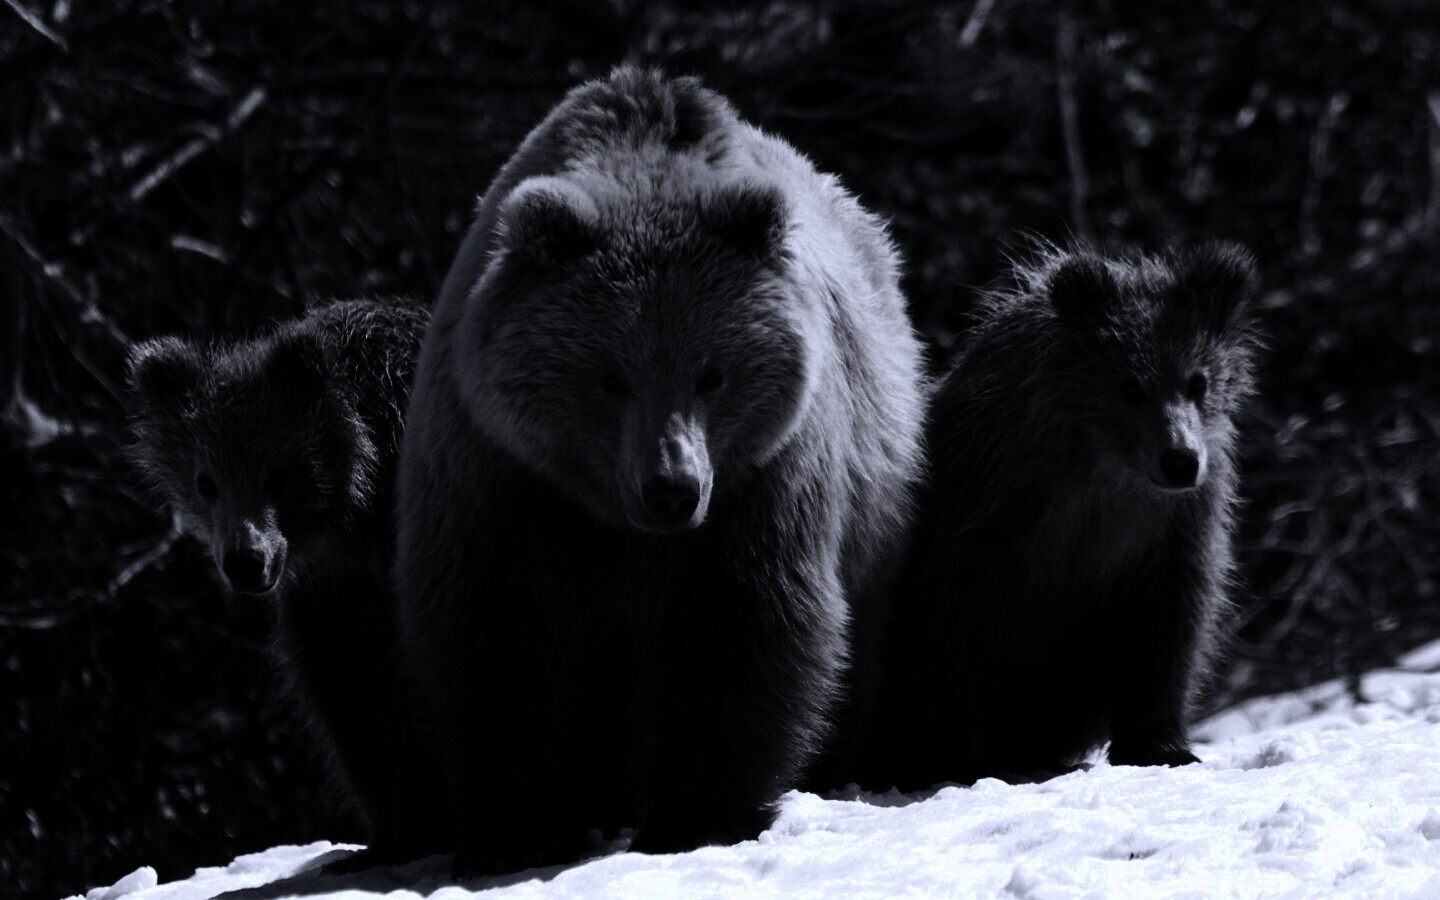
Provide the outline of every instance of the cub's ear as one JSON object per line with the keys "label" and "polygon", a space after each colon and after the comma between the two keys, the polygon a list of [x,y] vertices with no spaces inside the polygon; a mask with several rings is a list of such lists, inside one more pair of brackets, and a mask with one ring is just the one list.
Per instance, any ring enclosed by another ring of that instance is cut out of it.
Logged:
{"label": "cub's ear", "polygon": [[328,381],[329,366],[323,345],[314,334],[294,329],[277,337],[264,366],[263,377],[267,385],[287,396],[308,404],[314,402],[325,392]]}
{"label": "cub's ear", "polygon": [[704,87],[700,79],[692,76],[682,76],[671,80],[671,95],[673,102],[674,129],[669,143],[672,149],[681,150],[695,145],[723,128],[721,110],[723,106],[715,95]]}
{"label": "cub's ear", "polygon": [[789,225],[786,199],[777,187],[748,184],[735,184],[720,188],[702,201],[699,214],[704,227],[728,246],[766,265],[777,266],[785,259],[785,240]]}
{"label": "cub's ear", "polygon": [[1080,323],[1094,323],[1114,307],[1120,296],[1119,287],[1103,261],[1095,257],[1086,255],[1070,255],[1045,279],[1046,291],[1053,306],[1062,320]]}
{"label": "cub's ear", "polygon": [[1197,309],[1207,324],[1217,331],[1224,331],[1232,327],[1246,324],[1251,316],[1259,284],[1256,260],[1252,253],[1240,245],[1230,242],[1206,242],[1179,254],[1177,261],[1177,283],[1192,293]]}
{"label": "cub's ear", "polygon": [[499,214],[500,243],[512,253],[521,255],[537,263],[562,263],[586,255],[600,244],[599,212],[593,200],[573,184],[555,177],[536,177],[521,183],[505,200]]}
{"label": "cub's ear", "polygon": [[132,348],[127,363],[128,384],[131,395],[139,409],[151,412],[178,411],[199,382],[203,367],[200,351],[188,341],[175,336],[167,336],[146,341]]}

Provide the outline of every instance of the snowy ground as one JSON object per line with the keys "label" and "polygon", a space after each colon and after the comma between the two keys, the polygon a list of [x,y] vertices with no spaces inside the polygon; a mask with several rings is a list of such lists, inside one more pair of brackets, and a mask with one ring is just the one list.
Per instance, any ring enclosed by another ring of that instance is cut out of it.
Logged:
{"label": "snowy ground", "polygon": [[157,886],[153,869],[141,868],[112,886],[89,891],[88,900],[199,900],[227,893],[236,898],[464,897],[480,891],[515,897],[796,896],[867,895],[1065,897],[1236,896],[1440,898],[1440,649],[1440,642],[1407,656],[1404,668],[1365,676],[1358,706],[1338,684],[1321,685],[1299,693],[1252,701],[1205,722],[1197,730],[1202,765],[1170,770],[1111,767],[1104,763],[1044,783],[1012,786],[993,780],[931,792],[823,798],[798,792],[787,795],[779,821],[757,841],[667,857],[619,853],[567,868],[545,869],[454,885],[443,857],[392,870],[341,877],[320,877],[309,870],[344,853],[345,848],[324,842],[243,856],[224,868],[202,868],[187,880]]}

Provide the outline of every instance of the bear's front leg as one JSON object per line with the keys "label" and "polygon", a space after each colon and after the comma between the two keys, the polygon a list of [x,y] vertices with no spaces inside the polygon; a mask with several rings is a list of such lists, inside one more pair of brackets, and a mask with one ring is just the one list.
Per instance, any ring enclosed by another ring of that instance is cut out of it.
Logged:
{"label": "bear's front leg", "polygon": [[[419,511],[459,506],[467,515],[449,519],[428,514],[415,516],[424,527],[402,530],[396,570],[404,687],[434,749],[454,837],[458,876],[486,875],[575,860],[587,849],[591,814],[581,803],[594,777],[587,760],[595,752],[585,728],[595,680],[586,649],[596,636],[583,617],[587,605],[594,605],[595,568],[576,554],[567,566],[542,565],[543,553],[589,543],[550,524],[575,518],[546,505],[548,496],[521,475],[509,471],[495,482],[528,498],[528,504],[475,476],[413,481]],[[467,485],[468,495],[452,485]]]}
{"label": "bear's front leg", "polygon": [[1196,562],[1196,554],[1184,538],[1172,535],[1156,560],[1134,579],[1130,587],[1117,598],[1116,617],[1118,626],[1111,675],[1113,706],[1109,761],[1114,765],[1175,766],[1200,762],[1189,746],[1186,728],[1201,636],[1216,608],[1218,585]]}
{"label": "bear's front leg", "polygon": [[[843,595],[829,555],[794,532],[788,535],[761,528],[746,547],[700,546],[658,602],[656,625],[640,656],[645,677],[637,685],[636,719],[641,828],[631,850],[650,853],[679,852],[700,846],[753,839],[773,822],[780,794],[796,786],[801,770],[822,741],[846,651]],[[703,530],[693,536],[700,545],[719,536]]]}
{"label": "bear's front leg", "polygon": [[397,649],[385,581],[362,577],[309,578],[301,584],[308,590],[288,593],[279,604],[274,645],[313,733],[328,746],[337,785],[356,805],[367,826],[369,849],[325,866],[327,873],[355,871],[372,866],[398,863],[450,849],[436,761],[417,735],[412,706],[399,694]]}
{"label": "bear's front leg", "polygon": [[[478,608],[474,616],[448,620],[427,629],[441,639],[416,644],[412,669],[424,675],[413,682],[422,692],[438,749],[457,853],[455,872],[458,877],[490,875],[570,862],[580,857],[588,847],[588,827],[580,801],[591,777],[582,754],[587,753],[583,700],[576,687],[586,675],[571,662],[581,657],[575,642],[539,617],[523,615],[536,605],[533,596],[519,591],[483,592],[477,589],[467,596]],[[501,589],[509,586],[503,575],[495,579]],[[502,567],[492,565],[488,571],[495,577]]]}

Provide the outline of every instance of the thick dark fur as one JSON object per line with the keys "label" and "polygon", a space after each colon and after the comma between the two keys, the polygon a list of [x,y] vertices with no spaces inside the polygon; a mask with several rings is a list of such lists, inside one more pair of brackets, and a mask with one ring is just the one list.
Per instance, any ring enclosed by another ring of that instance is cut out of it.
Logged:
{"label": "thick dark fur", "polygon": [[275,598],[276,615],[272,652],[298,713],[315,737],[335,791],[369,826],[372,861],[396,860],[446,849],[432,765],[418,757],[418,740],[395,683],[395,643],[389,571],[394,549],[393,496],[403,414],[429,310],[420,304],[400,300],[338,302],[317,308],[268,336],[227,346],[202,347],[172,336],[138,345],[130,358],[130,383],[135,406],[132,458],[158,495],[178,514],[186,530],[205,544],[231,589]]}
{"label": "thick dark fur", "polygon": [[632,849],[658,853],[756,837],[825,734],[845,674],[850,622],[876,597],[908,520],[922,424],[919,345],[906,318],[894,253],[881,223],[788,146],[740,122],[727,102],[693,81],[624,68],[572,92],[530,135],[490,186],[446,282],[421,357],[402,457],[397,583],[407,670],[439,736],[465,871],[492,871],[575,858],[591,828],[640,827]]}
{"label": "thick dark fur", "polygon": [[969,782],[983,776],[1060,772],[1109,739],[1112,764],[1175,765],[1196,761],[1185,736],[1190,704],[1211,663],[1232,569],[1231,535],[1236,484],[1234,418],[1250,392],[1258,337],[1252,309],[1256,278],[1252,256],[1233,244],[1209,244],[1190,251],[1124,262],[1053,250],[1017,270],[1018,291],[991,296],[982,320],[934,400],[927,430],[930,476],[921,496],[913,550],[899,594],[875,757],[866,779],[876,787],[920,788],[944,781]]}

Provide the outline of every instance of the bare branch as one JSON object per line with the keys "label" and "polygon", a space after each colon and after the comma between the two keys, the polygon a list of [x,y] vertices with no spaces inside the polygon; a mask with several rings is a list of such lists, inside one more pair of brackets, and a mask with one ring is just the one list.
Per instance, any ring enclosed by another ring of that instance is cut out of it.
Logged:
{"label": "bare branch", "polygon": [[1083,155],[1081,143],[1079,104],[1074,66],[1076,51],[1075,26],[1069,16],[1062,16],[1059,21],[1056,42],[1057,95],[1068,168],[1071,182],[1070,217],[1075,233],[1088,245],[1095,245],[1094,236],[1086,209],[1089,191],[1089,179]]}
{"label": "bare branch", "polygon": [[968,48],[974,44],[983,28],[987,18],[994,4],[994,0],[978,0],[962,29],[959,39],[960,46]]}
{"label": "bare branch", "polygon": [[1350,103],[1349,92],[1340,92],[1331,96],[1325,109],[1318,118],[1311,140],[1310,155],[1310,176],[1301,200],[1299,223],[1302,249],[1308,255],[1315,256],[1322,248],[1322,242],[1317,222],[1321,199],[1322,185],[1329,176],[1332,166],[1329,149],[1331,141],[1340,121],[1341,116]]}
{"label": "bare branch", "polygon": [[102,434],[104,429],[96,423],[69,422],[58,419],[48,414],[26,395],[22,385],[16,382],[8,404],[0,412],[0,420],[19,440],[20,444],[29,450],[35,450],[63,437],[75,437],[86,438]]}
{"label": "bare branch", "polygon": [[[92,331],[98,332],[123,348],[132,344],[128,336],[66,277],[59,266],[45,258],[17,224],[4,214],[0,214],[0,232],[22,250],[23,257],[42,282],[49,284],[71,307],[66,322],[76,322]],[[74,330],[69,324],[61,325],[48,302],[38,302],[37,306],[45,320],[64,341],[72,356],[110,395],[123,404],[125,393],[85,350],[82,341],[72,339]],[[34,411],[21,406],[24,395],[20,366],[17,360],[5,414],[16,421]],[[87,431],[76,422],[76,427],[65,433],[86,436]],[[28,424],[43,426],[42,420],[33,420]],[[39,443],[58,435],[53,434]]]}
{"label": "bare branch", "polygon": [[6,215],[0,212],[0,232],[11,239],[21,250],[33,269],[46,281],[53,285],[74,307],[78,318],[82,323],[96,327],[121,346],[128,346],[131,342],[129,337],[100,310],[93,300],[88,298],[64,276],[60,266],[47,260],[22,232],[21,228]]}
{"label": "bare branch", "polygon": [[1424,215],[1424,220],[1428,223],[1440,222],[1440,90],[1429,92],[1427,99],[1427,106],[1431,121],[1429,149],[1430,188],[1427,206]]}
{"label": "bare branch", "polygon": [[266,100],[266,92],[263,87],[257,86],[252,88],[231,112],[221,128],[207,128],[198,136],[192,139],[156,166],[152,171],[133,186],[129,192],[129,198],[132,203],[140,200],[190,162],[241,126]]}
{"label": "bare branch", "polygon": [[68,54],[69,48],[65,38],[47,26],[42,19],[23,5],[17,0],[5,0],[6,4],[27,24],[36,32],[56,46],[63,52]]}
{"label": "bare branch", "polygon": [[173,518],[169,530],[151,547],[120,570],[100,591],[87,594],[72,595],[64,608],[53,606],[50,601],[39,601],[24,605],[20,612],[0,612],[0,627],[10,627],[31,630],[45,630],[67,623],[83,612],[95,607],[113,602],[124,587],[168,554],[183,532],[178,518]]}
{"label": "bare branch", "polygon": [[168,530],[155,545],[138,557],[113,577],[104,590],[103,599],[107,601],[113,600],[120,590],[136,577],[167,555],[174,544],[183,532],[179,517],[174,517]]}

